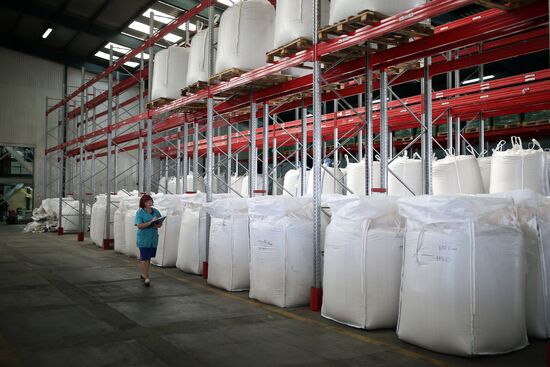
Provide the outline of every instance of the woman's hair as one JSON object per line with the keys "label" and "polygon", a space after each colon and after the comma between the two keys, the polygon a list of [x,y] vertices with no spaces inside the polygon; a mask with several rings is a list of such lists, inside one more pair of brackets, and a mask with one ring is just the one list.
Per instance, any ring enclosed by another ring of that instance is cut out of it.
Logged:
{"label": "woman's hair", "polygon": [[147,194],[144,194],[141,198],[139,203],[139,207],[141,208],[145,208],[145,203],[150,200],[150,201],[154,202],[151,196]]}

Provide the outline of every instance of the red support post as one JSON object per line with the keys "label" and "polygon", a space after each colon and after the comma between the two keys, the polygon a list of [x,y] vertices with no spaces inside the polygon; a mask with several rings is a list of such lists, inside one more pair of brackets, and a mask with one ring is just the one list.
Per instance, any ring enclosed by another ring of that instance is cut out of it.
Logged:
{"label": "red support post", "polygon": [[323,292],[322,288],[319,288],[311,287],[310,300],[310,309],[315,312],[320,312],[322,307],[322,302]]}

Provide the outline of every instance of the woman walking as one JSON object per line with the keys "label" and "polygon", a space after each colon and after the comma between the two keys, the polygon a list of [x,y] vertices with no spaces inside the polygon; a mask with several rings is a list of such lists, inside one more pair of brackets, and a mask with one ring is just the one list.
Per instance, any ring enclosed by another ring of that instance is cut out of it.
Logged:
{"label": "woman walking", "polygon": [[139,205],[140,207],[136,213],[135,224],[138,228],[137,233],[137,243],[140,253],[140,259],[141,279],[143,280],[146,287],[150,286],[149,269],[150,271],[150,259],[155,257],[158,243],[158,230],[163,224],[157,224],[153,225],[153,222],[161,217],[160,213],[157,209],[153,208],[153,200],[150,195],[145,194],[141,197]]}

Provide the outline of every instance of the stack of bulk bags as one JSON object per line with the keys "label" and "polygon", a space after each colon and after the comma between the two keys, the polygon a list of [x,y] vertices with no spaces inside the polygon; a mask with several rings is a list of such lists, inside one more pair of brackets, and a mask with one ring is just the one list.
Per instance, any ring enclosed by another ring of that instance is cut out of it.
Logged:
{"label": "stack of bulk bags", "polygon": [[423,193],[422,164],[420,157],[411,159],[405,155],[396,158],[389,164],[389,168],[393,173],[388,172],[388,194],[392,196],[400,196],[398,197],[420,195]]}
{"label": "stack of bulk bags", "polygon": [[151,98],[153,100],[160,98],[176,99],[181,97],[181,89],[187,86],[186,80],[189,54],[189,49],[185,48],[172,46],[155,54],[153,66],[153,74]]}
{"label": "stack of bulk bags", "polygon": [[[241,196],[246,197],[250,196],[249,195],[249,188],[250,180],[248,175],[246,175],[242,177],[242,182],[240,192]],[[256,180],[256,188],[253,190],[263,190],[263,175],[257,175]]]}
{"label": "stack of bulk bags", "polygon": [[[79,200],[66,199],[68,200],[63,199],[62,206],[61,218],[58,218],[59,225],[63,228],[64,232],[75,232],[79,231]],[[87,205],[83,206],[88,215],[89,213],[89,209]]]}
{"label": "stack of bulk bags", "polygon": [[[275,20],[274,41],[274,48],[277,48],[297,39],[300,38],[312,39],[313,19],[312,10],[313,12],[313,0],[303,0],[299,1],[293,0],[279,0],[277,3]],[[329,0],[321,0],[321,27],[328,25],[329,11]]]}
{"label": "stack of bulk bags", "polygon": [[479,196],[424,196],[411,198],[403,198],[398,201],[400,213],[406,220],[406,227],[400,299],[400,309],[397,332],[399,339],[437,352],[465,356],[506,353],[523,348],[528,344],[525,321],[525,251],[514,204],[511,199]]}
{"label": "stack of bulk bags", "polygon": [[274,197],[265,196],[253,198],[249,202],[250,260],[250,298],[281,307],[303,306],[309,303],[310,291],[314,278],[313,259],[314,253],[312,221],[313,204],[311,198]]}
{"label": "stack of bulk bags", "polygon": [[173,267],[176,265],[181,222],[183,211],[183,205],[182,203],[183,195],[166,195],[163,199],[161,204],[155,208],[164,216],[165,214],[166,218],[162,226],[158,231],[159,235],[157,250],[155,257],[151,260],[151,264],[162,267]]}
{"label": "stack of bulk bags", "polygon": [[508,193],[496,194],[499,196],[512,198],[516,206],[520,225],[523,233],[524,246],[526,251],[527,265],[526,310],[527,332],[530,337],[539,338],[550,338],[550,301],[549,297],[550,269],[550,243],[545,235],[549,216],[548,200],[541,196],[529,190],[517,190]]}
{"label": "stack of bulk bags", "polygon": [[396,200],[390,197],[370,197],[349,201],[335,202],[331,205],[332,217],[325,234],[322,316],[353,327],[371,329],[395,327],[397,323],[399,303],[403,233]]}
{"label": "stack of bulk bags", "polygon": [[[282,195],[287,196],[292,196],[296,197],[301,195],[301,169],[292,169],[288,171],[284,174],[283,185],[283,190]],[[310,171],[306,171],[306,185],[308,180]],[[306,186],[306,192],[307,190],[307,184]]]}
{"label": "stack of bulk bags", "polygon": [[[344,194],[344,189],[341,183],[345,182],[344,181],[342,171],[336,167],[330,167],[324,164],[321,169],[321,194]],[[314,189],[313,187],[314,175],[312,170],[308,177],[307,188],[307,195],[313,195]]]}
{"label": "stack of bulk bags", "polygon": [[140,197],[132,197],[125,200],[124,211],[124,229],[125,233],[124,242],[125,243],[124,250],[124,254],[131,257],[139,258],[140,255],[139,250],[137,247],[137,228],[135,225],[135,221],[136,213],[139,208],[139,203]]}
{"label": "stack of bulk bags", "polygon": [[476,158],[472,155],[463,155],[457,156],[449,154],[444,158],[433,163],[432,175],[433,195],[478,194],[484,192],[480,170]]}
{"label": "stack of bulk bags", "polygon": [[[90,238],[97,246],[102,247],[105,236],[106,205],[106,199],[107,199],[105,194],[101,194],[96,196],[96,200],[92,207],[90,222]],[[112,203],[111,207],[110,222],[113,222],[115,212],[117,208]],[[110,234],[112,237],[113,233],[113,227],[111,224]],[[113,200],[113,195],[110,199]]]}
{"label": "stack of bulk bags", "polygon": [[[208,82],[208,47],[209,29],[205,29],[203,30],[199,30],[192,39],[189,54],[189,61],[187,71],[187,76],[186,81],[187,85],[191,85],[199,81],[204,82]],[[218,29],[214,27],[214,43],[217,43]],[[213,53],[214,61],[216,56],[215,55],[216,49]]]}
{"label": "stack of bulk bags", "polygon": [[501,141],[493,153],[492,159],[490,185],[490,193],[497,193],[520,189],[528,189],[540,194],[545,195],[549,192],[548,187],[548,169],[545,152],[541,148],[539,143],[533,139],[531,146],[527,149],[523,149],[521,139],[516,137],[512,137],[512,148],[508,150],[503,150],[505,142]]}
{"label": "stack of bulk bags", "polygon": [[480,157],[476,159],[480,170],[480,173],[484,190],[485,193],[489,193],[490,189],[491,166],[492,158],[493,157]]}
{"label": "stack of bulk bags", "polygon": [[[356,195],[365,196],[366,190],[366,177],[365,179],[366,171],[366,164],[364,159],[360,163],[348,163],[346,170],[346,186]],[[373,161],[372,171],[373,179],[372,178],[373,187],[377,188],[380,187],[380,162],[376,161]],[[346,194],[350,194],[348,191]]]}
{"label": "stack of bulk bags", "polygon": [[191,195],[183,200],[183,213],[181,219],[176,263],[176,267],[185,272],[196,274],[202,274],[203,270],[203,263],[206,259],[207,218],[204,206],[206,202],[206,195],[201,193],[195,195]]}
{"label": "stack of bulk bags", "polygon": [[231,291],[248,290],[250,281],[249,274],[249,259],[250,255],[249,246],[248,215],[248,198],[232,198],[214,201],[206,206],[211,218],[210,224],[209,251],[208,284]]}
{"label": "stack of bulk bags", "polygon": [[334,24],[350,16],[353,16],[365,10],[372,10],[388,16],[395,15],[406,11],[425,3],[425,0],[401,0],[397,1],[377,0],[364,0],[360,1],[354,0],[331,0],[329,24]]}
{"label": "stack of bulk bags", "polygon": [[218,35],[218,43],[216,65],[216,74],[231,68],[245,69],[243,70],[255,69],[266,64],[266,58],[265,54],[272,49],[275,15],[275,11],[272,5],[266,0],[242,0],[225,10],[221,17]]}
{"label": "stack of bulk bags", "polygon": [[[540,237],[540,263],[539,267],[540,283],[538,283],[538,288],[543,291],[539,293],[538,310],[540,312],[541,318],[537,325],[537,329],[533,329],[538,332],[533,334],[534,336],[546,338],[550,338],[550,197],[540,199],[539,204],[537,218]],[[545,317],[542,319],[542,314]]]}

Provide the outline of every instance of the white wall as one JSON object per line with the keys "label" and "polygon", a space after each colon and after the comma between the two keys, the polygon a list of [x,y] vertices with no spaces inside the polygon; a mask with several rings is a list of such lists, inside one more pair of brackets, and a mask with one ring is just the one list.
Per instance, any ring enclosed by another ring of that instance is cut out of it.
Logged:
{"label": "white wall", "polygon": [[[46,97],[61,99],[63,91],[64,66],[59,64],[0,47],[0,79],[2,83],[0,89],[0,144],[31,146],[35,148],[35,170],[34,174],[35,206],[39,205],[44,196],[43,190],[44,184],[44,168],[49,167],[48,182],[58,176],[52,164],[45,164],[44,158],[45,144],[45,109]],[[134,190],[137,179],[137,168],[133,168],[119,182],[119,186],[115,189],[123,189]],[[73,68],[67,68],[68,93],[74,91],[81,83],[81,71]],[[121,154],[120,166],[126,168],[137,161],[137,151]],[[105,192],[105,174],[98,174],[96,178],[96,193]],[[126,107],[128,112],[119,111],[121,120],[137,113],[137,102]],[[138,94],[138,88],[132,88],[119,97],[121,102]],[[48,122],[50,129],[57,125],[57,111],[48,117]],[[106,80],[95,84],[98,94],[107,88]],[[106,126],[106,115],[97,121],[100,128]],[[98,113],[106,109],[106,103],[96,109]],[[55,140],[50,138],[47,146],[52,146],[56,144]],[[76,97],[72,102],[76,105],[80,105],[80,98]],[[85,79],[93,78],[93,74],[86,73]],[[101,163],[97,162],[97,170],[101,168]],[[72,137],[75,133],[69,132],[68,138]],[[90,88],[89,92],[90,96],[94,92]],[[74,130],[74,119],[71,126]],[[128,132],[137,128],[133,127]],[[57,189],[52,187],[55,193]]]}

